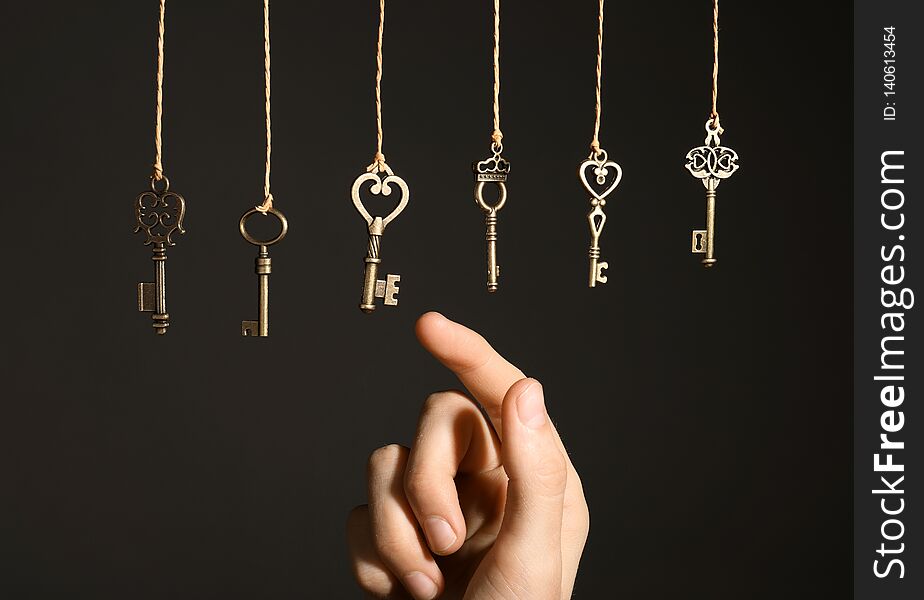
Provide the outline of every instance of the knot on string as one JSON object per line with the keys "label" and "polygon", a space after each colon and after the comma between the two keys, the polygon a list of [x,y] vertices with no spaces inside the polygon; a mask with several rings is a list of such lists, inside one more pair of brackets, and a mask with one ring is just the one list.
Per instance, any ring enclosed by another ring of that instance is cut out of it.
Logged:
{"label": "knot on string", "polygon": [[164,180],[164,175],[162,166],[159,161],[152,164],[153,170],[152,179],[158,182]]}
{"label": "knot on string", "polygon": [[376,152],[374,156],[373,162],[366,168],[367,172],[374,172],[379,173],[388,171],[388,166],[385,159],[385,155],[381,152]]}
{"label": "knot on string", "polygon": [[499,129],[495,129],[491,136],[492,142],[496,145],[501,145],[503,137],[503,133]]}
{"label": "knot on string", "polygon": [[600,153],[601,149],[598,139],[595,138],[592,142],[591,141],[590,147],[592,150],[594,155],[598,155]]}
{"label": "knot on string", "polygon": [[263,214],[265,214],[273,208],[273,195],[271,194],[267,194],[262,204],[254,208]]}

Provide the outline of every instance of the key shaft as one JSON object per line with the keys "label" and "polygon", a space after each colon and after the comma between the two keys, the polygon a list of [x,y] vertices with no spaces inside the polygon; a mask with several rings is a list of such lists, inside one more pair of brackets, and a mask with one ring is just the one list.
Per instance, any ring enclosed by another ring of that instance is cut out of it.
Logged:
{"label": "key shaft", "polygon": [[259,312],[259,337],[265,337],[269,335],[269,276],[271,273],[271,259],[268,255],[267,246],[261,246],[259,255],[255,260],[255,271],[258,276],[259,282],[259,300],[258,304]]}
{"label": "key shaft", "polygon": [[706,255],[702,262],[703,266],[707,268],[714,266],[717,262],[714,251],[715,233],[715,220],[717,188],[717,179],[709,178],[706,185],[706,234],[705,245]]}
{"label": "key shaft", "polygon": [[378,267],[381,262],[379,254],[381,236],[370,233],[369,237],[367,255],[365,259],[365,263],[364,282],[360,308],[364,313],[372,313],[376,308],[375,302]]}
{"label": "key shaft", "polygon": [[267,246],[261,244],[259,253],[255,260],[255,272],[258,277],[259,300],[258,305],[258,321],[242,321],[242,336],[268,337],[269,333],[269,277],[272,271],[272,265]]}
{"label": "key shaft", "polygon": [[154,264],[155,281],[139,283],[138,288],[138,309],[142,312],[153,312],[152,318],[155,334],[164,336],[169,326],[169,317],[166,306],[166,276],[165,272],[166,252],[165,243],[155,243],[152,249],[152,260]]}
{"label": "key shaft", "polygon": [[485,237],[486,241],[487,281],[487,291],[492,292],[497,291],[500,274],[500,267],[497,263],[497,213],[495,209],[487,212],[485,217],[486,231]]}

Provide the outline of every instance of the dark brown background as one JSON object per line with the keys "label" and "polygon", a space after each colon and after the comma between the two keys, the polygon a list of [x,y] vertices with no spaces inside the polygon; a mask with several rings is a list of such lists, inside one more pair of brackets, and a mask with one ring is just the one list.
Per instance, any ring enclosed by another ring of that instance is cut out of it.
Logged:
{"label": "dark brown background", "polygon": [[263,160],[262,14],[260,2],[170,2],[168,7],[164,142],[166,174],[188,201],[187,235],[168,254],[170,334],[155,340],[147,316],[134,312],[136,281],[151,279],[150,252],[132,232],[132,199],[145,188],[152,158],[154,39],[157,2],[14,2],[2,20],[3,108],[5,394],[0,402],[0,595],[10,598],[357,598],[348,570],[342,524],[349,508],[363,501],[366,454],[387,441],[410,442],[418,407],[429,392],[456,384],[415,343],[411,324],[424,310],[437,309],[483,332],[505,355],[545,383],[550,408],[585,483],[593,524],[575,596],[586,598],[845,598],[850,588],[851,215],[850,211],[851,7],[805,1],[797,13],[771,2],[723,3],[720,108],[727,144],[739,152],[741,170],[719,189],[717,269],[706,273],[689,253],[689,231],[703,226],[703,187],[682,168],[685,151],[702,142],[711,70],[710,2],[608,3],[602,143],[626,174],[610,204],[603,244],[611,281],[595,291],[585,288],[587,200],[574,174],[592,136],[596,2],[503,2],[503,103],[504,152],[514,165],[500,230],[501,292],[491,297],[483,291],[483,219],[471,200],[470,161],[486,156],[491,128],[490,3],[389,2],[385,38],[385,150],[389,163],[411,185],[411,203],[383,240],[384,269],[402,274],[400,305],[366,316],[357,311],[366,228],[349,201],[349,186],[374,155],[373,62],[377,2],[274,2],[272,16],[274,152],[273,193],[292,224],[289,237],[273,249],[272,338],[240,339],[239,321],[257,316],[253,250],[237,235],[237,217],[261,199]]}

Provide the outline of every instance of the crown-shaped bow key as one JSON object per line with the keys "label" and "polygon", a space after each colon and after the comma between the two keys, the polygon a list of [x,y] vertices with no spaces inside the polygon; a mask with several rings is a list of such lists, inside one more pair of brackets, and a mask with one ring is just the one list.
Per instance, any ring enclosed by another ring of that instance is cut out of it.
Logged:
{"label": "crown-shaped bow key", "polygon": [[[494,293],[498,288],[498,282],[500,275],[500,267],[497,261],[497,217],[499,212],[503,207],[507,198],[506,180],[510,170],[510,163],[500,155],[503,148],[499,142],[494,142],[492,146],[493,155],[487,159],[473,163],[473,172],[475,180],[474,197],[476,203],[485,215],[486,232],[485,236],[487,247],[486,255],[487,265],[487,290]],[[484,187],[486,183],[492,183],[498,188],[498,199],[493,205],[486,202],[483,196]]]}

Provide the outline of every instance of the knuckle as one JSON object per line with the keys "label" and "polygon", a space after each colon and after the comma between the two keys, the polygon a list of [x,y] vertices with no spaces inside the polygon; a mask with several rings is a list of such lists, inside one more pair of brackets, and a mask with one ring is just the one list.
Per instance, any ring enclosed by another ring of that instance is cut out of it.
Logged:
{"label": "knuckle", "polygon": [[460,390],[444,390],[429,394],[425,400],[422,409],[422,413],[430,413],[443,410],[448,406],[455,404],[460,399],[468,399]]}
{"label": "knuckle", "polygon": [[392,577],[379,566],[370,564],[365,562],[356,562],[353,567],[354,578],[361,589],[368,594],[376,598],[389,598],[394,592],[395,583]]}
{"label": "knuckle", "polygon": [[533,476],[538,484],[550,492],[563,493],[567,482],[567,468],[564,456],[558,451],[548,453],[537,460],[533,468]]}
{"label": "knuckle", "polygon": [[427,497],[432,491],[432,479],[426,471],[418,468],[415,468],[406,470],[404,481],[404,488],[407,495],[416,499]]}
{"label": "knuckle", "polygon": [[376,449],[370,455],[368,461],[368,472],[371,473],[393,467],[406,458],[407,449],[398,444],[390,444]]}
{"label": "knuckle", "polygon": [[395,532],[387,528],[382,528],[375,533],[373,545],[379,557],[388,562],[393,562],[407,554],[407,549],[403,541],[400,537],[395,535]]}

